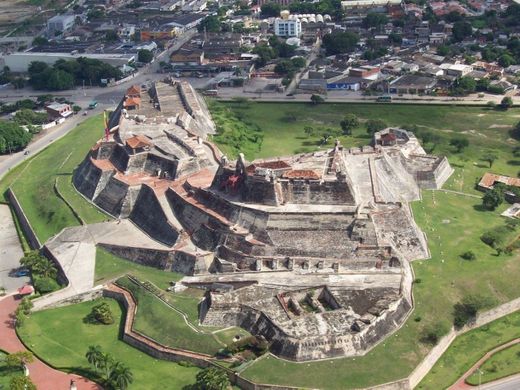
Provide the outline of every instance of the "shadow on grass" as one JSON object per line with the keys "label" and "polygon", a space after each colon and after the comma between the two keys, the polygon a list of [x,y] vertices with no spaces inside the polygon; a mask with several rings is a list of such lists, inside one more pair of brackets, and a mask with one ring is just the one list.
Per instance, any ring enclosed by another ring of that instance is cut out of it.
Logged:
{"label": "shadow on grass", "polygon": [[508,165],[515,166],[520,166],[520,160],[508,160],[507,163]]}
{"label": "shadow on grass", "polygon": [[104,380],[100,374],[92,369],[92,368],[80,366],[72,366],[68,367],[58,367],[57,369],[62,371],[67,372],[73,373],[89,379],[99,384],[103,384]]}
{"label": "shadow on grass", "polygon": [[464,168],[465,166],[465,164],[450,162],[450,165],[453,167],[460,168]]}
{"label": "shadow on grass", "polygon": [[473,208],[476,211],[483,212],[490,211],[490,210],[486,208],[486,207],[481,204],[476,204],[478,205],[474,205]]}

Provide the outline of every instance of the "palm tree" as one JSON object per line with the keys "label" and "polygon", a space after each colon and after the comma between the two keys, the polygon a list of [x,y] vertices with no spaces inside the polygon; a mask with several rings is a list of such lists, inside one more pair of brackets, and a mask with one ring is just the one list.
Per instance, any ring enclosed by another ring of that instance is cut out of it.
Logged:
{"label": "palm tree", "polygon": [[92,346],[93,345],[89,346],[87,352],[85,356],[86,357],[89,364],[93,366],[96,371],[100,368],[102,360],[103,354],[100,345]]}
{"label": "palm tree", "polygon": [[117,389],[124,390],[128,388],[129,384],[133,382],[133,375],[129,368],[120,362],[115,362],[114,367],[109,380],[113,386]]}
{"label": "palm tree", "polygon": [[57,270],[55,266],[51,261],[47,259],[42,257],[39,261],[34,264],[33,267],[34,272],[42,275],[43,277],[54,278],[57,276]]}
{"label": "palm tree", "polygon": [[100,367],[104,372],[106,380],[109,381],[110,378],[116,366],[116,362],[115,360],[110,354],[106,353],[101,353]]}

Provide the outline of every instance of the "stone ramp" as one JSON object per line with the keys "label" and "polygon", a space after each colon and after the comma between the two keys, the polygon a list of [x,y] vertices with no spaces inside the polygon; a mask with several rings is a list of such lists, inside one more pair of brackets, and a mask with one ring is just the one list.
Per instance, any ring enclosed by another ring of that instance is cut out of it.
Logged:
{"label": "stone ramp", "polygon": [[56,304],[71,297],[88,292],[94,287],[94,282],[96,251],[96,245],[101,244],[121,246],[129,248],[168,251],[168,247],[153,240],[140,230],[128,220],[106,222],[90,225],[67,228],[49,240],[44,247],[44,251],[56,262],[68,281],[67,286],[60,290],[37,299],[33,300],[35,309],[39,310]]}

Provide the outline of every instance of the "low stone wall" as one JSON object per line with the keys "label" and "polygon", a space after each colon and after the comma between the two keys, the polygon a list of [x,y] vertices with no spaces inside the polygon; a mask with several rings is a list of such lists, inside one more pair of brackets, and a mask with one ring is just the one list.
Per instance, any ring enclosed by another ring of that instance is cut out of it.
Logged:
{"label": "low stone wall", "polygon": [[[48,303],[46,297],[51,295],[44,295],[43,297],[33,300],[33,311],[38,311],[48,309],[61,307],[80,303],[97,299],[103,296],[103,286],[99,286],[89,291],[66,298],[62,300]],[[58,292],[63,290],[59,290]]]}
{"label": "low stone wall", "polygon": [[7,190],[7,197],[11,205],[12,205],[17,218],[20,223],[21,228],[26,237],[31,249],[39,249],[42,245],[35,233],[17,198],[10,186]]}

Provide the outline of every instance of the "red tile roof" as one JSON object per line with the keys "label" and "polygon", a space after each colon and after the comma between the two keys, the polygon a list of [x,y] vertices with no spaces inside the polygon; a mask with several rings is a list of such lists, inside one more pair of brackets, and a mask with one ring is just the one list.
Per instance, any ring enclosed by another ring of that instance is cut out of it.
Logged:
{"label": "red tile roof", "polygon": [[126,95],[131,96],[140,96],[141,92],[140,86],[136,85],[133,85],[127,89],[126,94]]}
{"label": "red tile roof", "polygon": [[139,107],[141,103],[141,99],[138,97],[127,97],[124,102],[124,107],[130,107],[137,106]]}
{"label": "red tile roof", "polygon": [[480,182],[479,181],[479,186],[486,188],[492,188],[494,184],[498,182],[510,186],[520,187],[520,179],[518,178],[511,177],[499,175],[491,173],[485,173]]}
{"label": "red tile roof", "polygon": [[286,172],[282,175],[283,178],[290,179],[304,179],[319,180],[321,176],[316,172],[313,170],[309,170],[302,169],[298,170],[290,170]]}

